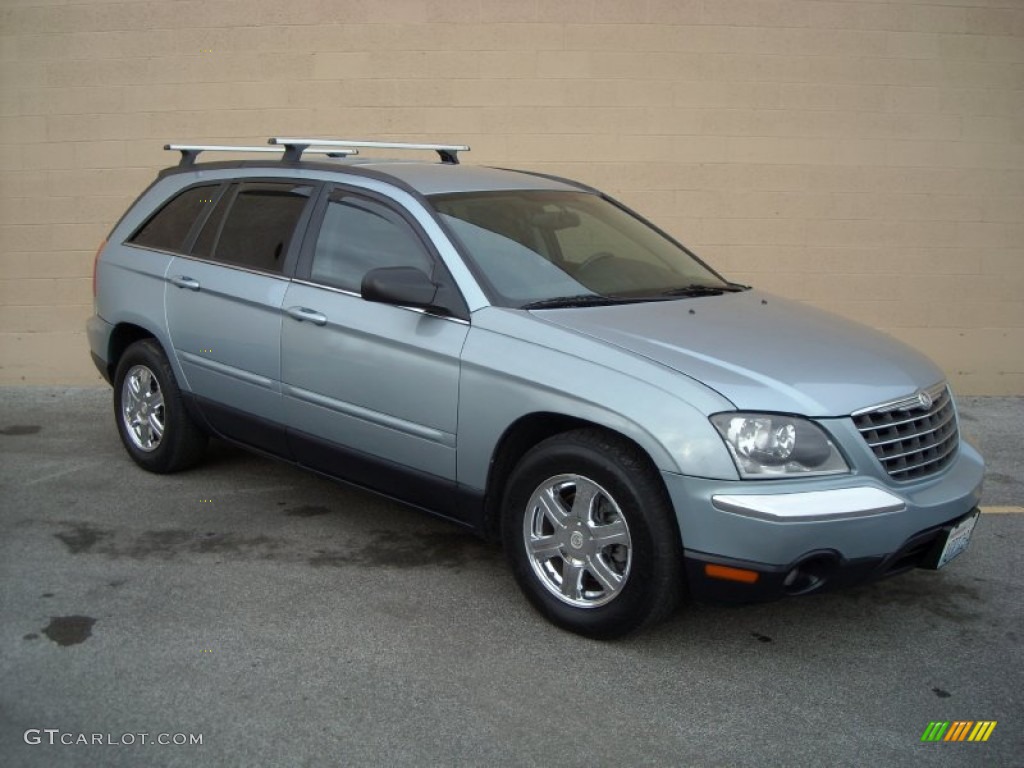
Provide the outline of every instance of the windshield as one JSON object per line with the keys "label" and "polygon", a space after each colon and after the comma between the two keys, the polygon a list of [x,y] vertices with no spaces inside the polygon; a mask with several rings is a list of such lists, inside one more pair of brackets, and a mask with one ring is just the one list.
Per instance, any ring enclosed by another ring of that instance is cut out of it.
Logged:
{"label": "windshield", "polygon": [[736,289],[678,245],[641,220],[596,194],[570,191],[505,191],[438,194],[428,198],[458,240],[499,304],[516,307],[574,305],[673,298],[690,295],[702,295]]}

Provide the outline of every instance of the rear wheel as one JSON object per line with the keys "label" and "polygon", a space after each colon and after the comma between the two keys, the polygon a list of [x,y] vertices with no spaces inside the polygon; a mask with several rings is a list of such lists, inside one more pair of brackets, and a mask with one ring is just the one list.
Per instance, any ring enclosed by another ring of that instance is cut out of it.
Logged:
{"label": "rear wheel", "polygon": [[503,536],[506,552],[520,587],[534,606],[553,623],[570,631],[596,638],[615,638],[666,616],[675,608],[683,591],[682,547],[670,504],[657,472],[638,448],[619,437],[597,430],[581,430],[559,435],[542,442],[524,456],[510,478],[503,518]]}
{"label": "rear wheel", "polygon": [[193,465],[201,459],[208,440],[207,436],[189,416],[169,363],[158,343],[150,338],[130,345],[119,361],[113,382],[115,417],[121,439],[128,453],[137,464],[148,471],[159,473],[175,472]]}

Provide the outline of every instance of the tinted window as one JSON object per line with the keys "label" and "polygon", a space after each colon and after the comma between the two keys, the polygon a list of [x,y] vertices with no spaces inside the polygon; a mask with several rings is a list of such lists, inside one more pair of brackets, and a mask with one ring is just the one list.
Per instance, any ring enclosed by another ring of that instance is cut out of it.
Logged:
{"label": "tinted window", "polygon": [[682,247],[639,218],[598,195],[572,191],[457,192],[429,198],[464,247],[467,255],[481,272],[500,303],[515,306],[567,298],[602,298],[626,301],[668,299],[696,287],[717,290],[729,289],[729,284]]}
{"label": "tinted window", "polygon": [[241,184],[224,223],[212,258],[231,264],[264,271],[281,272],[292,234],[312,191],[311,185],[288,183],[261,183]]}
{"label": "tinted window", "polygon": [[431,274],[432,262],[415,233],[399,215],[382,205],[364,198],[337,192],[331,195],[317,241],[311,271],[311,280],[356,292],[360,291],[363,277],[369,270],[381,267],[412,266]]}
{"label": "tinted window", "polygon": [[141,227],[129,241],[134,244],[162,250],[181,252],[191,229],[198,216],[216,200],[217,184],[190,188],[181,193],[166,204]]}
{"label": "tinted window", "polygon": [[204,224],[202,229],[191,251],[192,255],[212,259],[218,235],[226,212],[232,201],[234,189],[232,189],[222,195]]}

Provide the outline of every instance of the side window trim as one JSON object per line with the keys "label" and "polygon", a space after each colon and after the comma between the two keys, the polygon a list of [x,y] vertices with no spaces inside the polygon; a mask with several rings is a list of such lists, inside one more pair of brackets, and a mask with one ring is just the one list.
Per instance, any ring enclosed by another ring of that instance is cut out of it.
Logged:
{"label": "side window trim", "polygon": [[293,278],[313,284],[310,278],[313,257],[320,231],[323,225],[326,211],[331,195],[338,186],[326,183],[322,187],[313,208],[313,212],[305,230]]}
{"label": "side window trim", "polygon": [[281,274],[289,278],[295,275],[299,266],[300,256],[314,219],[314,212],[320,204],[321,199],[325,197],[327,184],[316,180],[304,180],[311,184],[313,189],[309,199],[294,228],[284,262]]}
{"label": "side window trim", "polygon": [[216,208],[224,194],[226,193],[230,185],[226,182],[222,182],[217,187],[210,202],[195,220],[186,238],[182,249],[184,254],[189,254],[194,246],[196,240],[203,227]]}
{"label": "side window trim", "polygon": [[[225,205],[225,211],[217,225],[212,247],[214,253],[228,214],[234,202],[234,198],[237,194],[239,184],[234,182],[225,184],[225,188],[220,198],[218,196],[217,205],[223,198]],[[194,258],[206,259],[206,257],[196,256],[193,252],[204,227],[216,209],[216,204],[203,219],[203,226],[198,227],[194,233],[190,233],[190,238],[188,244],[187,254]]]}

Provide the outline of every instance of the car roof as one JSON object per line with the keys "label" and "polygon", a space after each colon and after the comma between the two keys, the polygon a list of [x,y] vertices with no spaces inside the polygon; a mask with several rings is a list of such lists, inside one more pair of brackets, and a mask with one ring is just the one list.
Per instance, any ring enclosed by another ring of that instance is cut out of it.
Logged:
{"label": "car roof", "polygon": [[468,192],[531,190],[592,191],[585,185],[570,180],[535,172],[449,163],[436,163],[364,157],[354,158],[324,159],[293,162],[258,160],[246,160],[203,162],[169,167],[161,171],[160,177],[182,173],[212,170],[235,170],[237,179],[252,176],[263,170],[299,169],[370,177],[393,183],[422,195]]}
{"label": "car roof", "polygon": [[522,171],[481,166],[472,166],[460,164],[413,162],[398,160],[382,160],[369,158],[339,160],[338,165],[362,168],[395,178],[424,195],[461,192],[519,190],[578,190],[582,187],[568,180]]}

